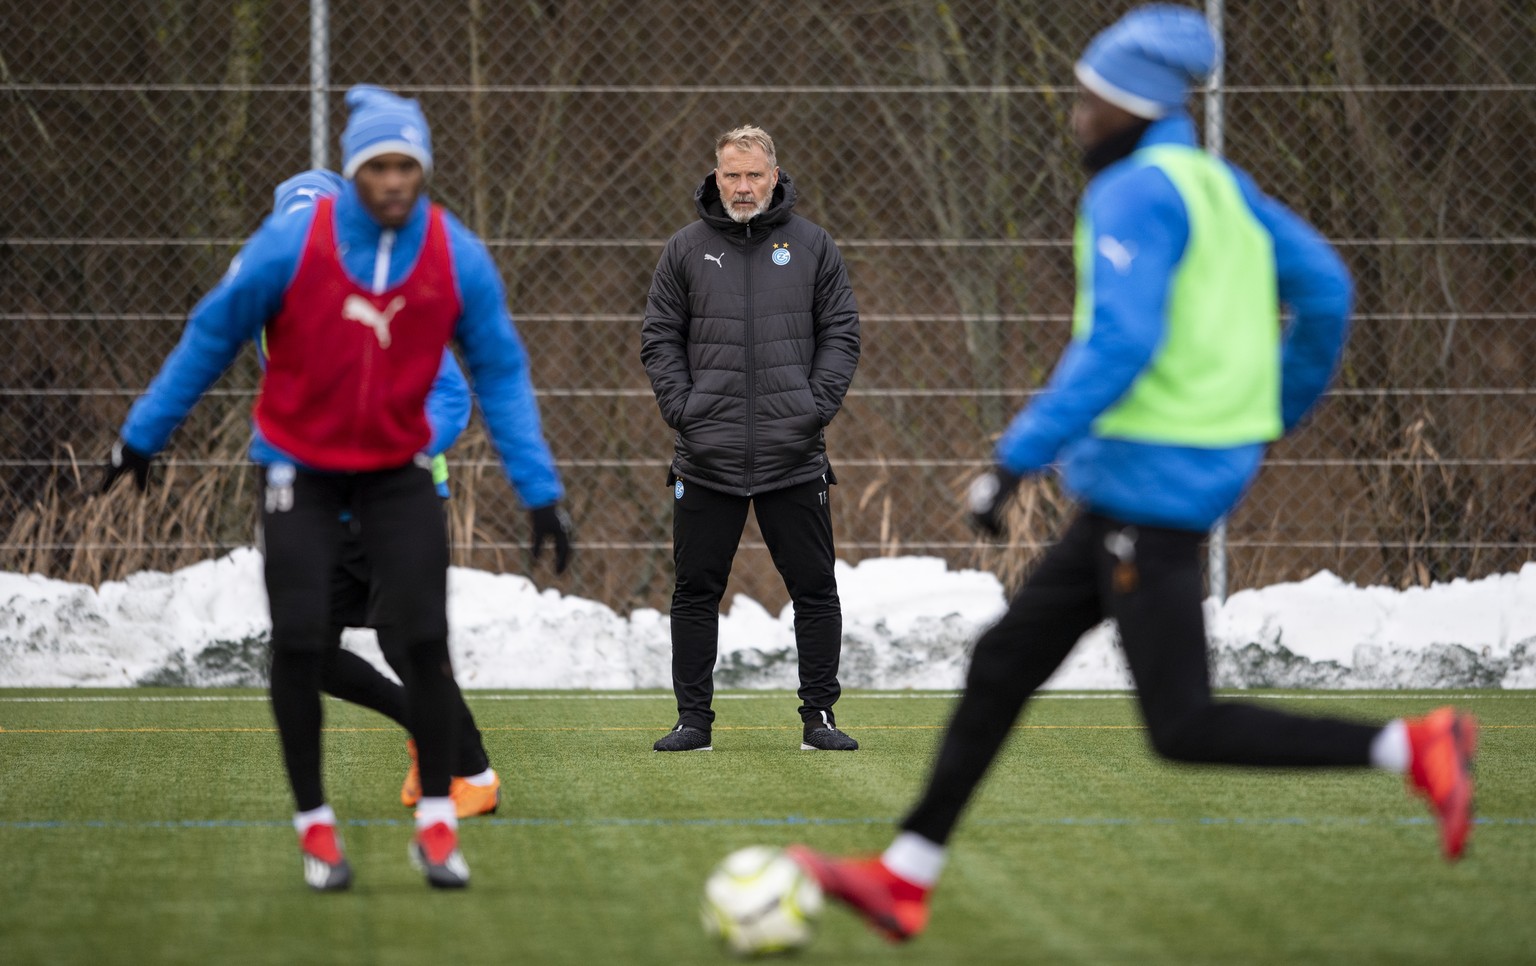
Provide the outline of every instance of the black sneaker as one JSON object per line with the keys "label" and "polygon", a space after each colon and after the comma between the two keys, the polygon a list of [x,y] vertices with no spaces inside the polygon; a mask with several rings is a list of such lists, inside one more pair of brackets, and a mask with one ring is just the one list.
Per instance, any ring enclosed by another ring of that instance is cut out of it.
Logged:
{"label": "black sneaker", "polygon": [[679,724],[673,730],[653,744],[653,751],[664,752],[712,751],[710,731],[687,725]]}
{"label": "black sneaker", "polygon": [[843,732],[837,729],[828,712],[820,712],[820,720],[805,720],[801,750],[848,751],[857,750],[859,746],[857,741]]}

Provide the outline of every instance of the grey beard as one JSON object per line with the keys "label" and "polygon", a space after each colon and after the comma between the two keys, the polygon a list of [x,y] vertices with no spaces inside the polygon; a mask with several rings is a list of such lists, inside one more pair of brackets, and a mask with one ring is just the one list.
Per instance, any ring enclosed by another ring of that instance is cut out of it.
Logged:
{"label": "grey beard", "polygon": [[725,211],[729,218],[738,223],[744,224],[765,211],[772,199],[771,191],[769,196],[761,203],[749,212],[743,215],[732,205],[727,203],[723,204]]}

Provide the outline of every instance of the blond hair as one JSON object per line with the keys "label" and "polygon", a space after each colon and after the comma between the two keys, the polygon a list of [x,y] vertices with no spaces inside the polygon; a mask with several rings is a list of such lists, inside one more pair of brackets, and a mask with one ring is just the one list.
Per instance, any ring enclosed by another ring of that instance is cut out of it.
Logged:
{"label": "blond hair", "polygon": [[769,167],[776,167],[776,156],[774,144],[770,135],[763,129],[754,125],[744,125],[725,132],[716,139],[715,152],[717,165],[719,164],[721,151],[728,146],[734,146],[746,150],[761,148],[766,155]]}

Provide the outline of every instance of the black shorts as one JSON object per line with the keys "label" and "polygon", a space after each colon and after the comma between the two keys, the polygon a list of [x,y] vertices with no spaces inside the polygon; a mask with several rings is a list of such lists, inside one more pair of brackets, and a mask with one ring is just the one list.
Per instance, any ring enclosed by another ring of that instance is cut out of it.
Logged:
{"label": "black shorts", "polygon": [[335,625],[388,628],[401,640],[446,639],[447,534],[440,502],[428,468],[415,465],[364,473],[332,474],[295,470],[290,486],[274,486],[270,473],[263,489],[262,517],[266,581],[272,616],[274,648],[317,650],[327,645]]}

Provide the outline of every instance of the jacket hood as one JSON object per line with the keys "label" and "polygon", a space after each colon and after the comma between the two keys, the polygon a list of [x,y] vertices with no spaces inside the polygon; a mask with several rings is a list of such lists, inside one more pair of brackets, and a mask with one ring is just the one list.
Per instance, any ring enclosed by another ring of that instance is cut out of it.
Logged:
{"label": "jacket hood", "polygon": [[695,207],[700,218],[721,233],[728,235],[745,235],[749,227],[755,229],[776,226],[788,221],[797,197],[792,178],[781,167],[778,182],[774,189],[768,208],[745,224],[735,222],[725,212],[713,170],[706,175],[694,194]]}

